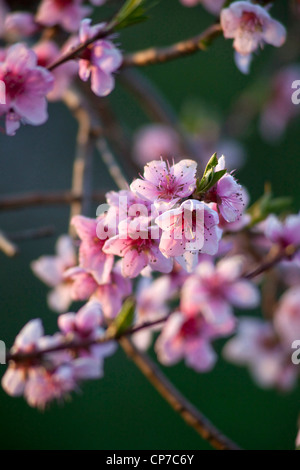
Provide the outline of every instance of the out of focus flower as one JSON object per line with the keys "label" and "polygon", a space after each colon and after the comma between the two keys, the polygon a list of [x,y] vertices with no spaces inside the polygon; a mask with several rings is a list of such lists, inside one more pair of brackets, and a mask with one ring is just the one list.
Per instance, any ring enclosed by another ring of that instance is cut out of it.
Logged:
{"label": "out of focus flower", "polygon": [[[70,84],[71,81],[76,74],[78,70],[78,66],[75,61],[70,61],[56,68],[52,72],[54,79],[54,87],[47,96],[47,100],[54,101],[61,99],[64,93]],[[58,47],[55,42],[48,40],[43,40],[35,45],[33,49],[37,55],[38,61],[38,66],[46,67],[55,61],[62,53]]]}
{"label": "out of focus flower", "polygon": [[240,308],[253,308],[257,306],[259,302],[259,292],[256,286],[251,282],[241,278],[244,266],[242,257],[237,257],[226,258],[218,262],[216,266],[210,261],[203,261],[197,267],[194,274],[187,279],[183,286],[181,300],[181,307],[187,314],[195,316],[201,310],[202,306],[206,304],[206,311],[210,321],[217,323],[217,324],[232,320],[232,306]]}
{"label": "out of focus flower", "polygon": [[8,14],[5,19],[4,27],[4,31],[5,37],[11,40],[17,41],[23,38],[29,37],[39,31],[39,25],[35,21],[34,15],[28,12],[24,12],[20,11],[21,12],[16,12]]}
{"label": "out of focus flower", "polygon": [[66,279],[72,280],[71,296],[73,300],[82,301],[94,298],[100,302],[105,317],[110,319],[115,318],[121,309],[123,300],[132,293],[132,288],[130,280],[122,276],[119,262],[117,263],[110,275],[105,284],[98,284],[92,272],[83,268],[79,267],[72,268],[65,273]]}
{"label": "out of focus flower", "polygon": [[52,74],[44,68],[37,65],[37,58],[35,53],[22,44],[16,44],[7,50],[4,61],[0,63],[0,79],[5,83],[6,99],[6,104],[0,104],[0,116],[6,115],[6,131],[8,135],[14,135],[19,127],[21,122],[33,125],[40,125],[46,122],[48,118],[46,96],[51,90],[54,82]]}
{"label": "out of focus flower", "polygon": [[[98,96],[107,96],[114,89],[115,83],[113,75],[119,68],[122,62],[122,54],[112,42],[108,40],[101,39],[94,42],[83,51],[80,56],[79,67],[79,75],[82,80],[87,81],[91,76],[91,90]],[[91,26],[91,19],[85,19],[81,22],[80,33],[80,41],[84,42],[93,37],[102,30],[103,25],[99,25]]]}
{"label": "out of focus flower", "polygon": [[278,307],[276,310],[274,318],[274,326],[278,335],[282,341],[286,344],[287,348],[291,347],[292,343],[296,340],[300,339],[300,286],[289,289],[281,298]]}
{"label": "out of focus flower", "polygon": [[192,7],[198,4],[200,4],[204,6],[208,11],[216,15],[218,15],[225,2],[225,0],[180,0],[183,5],[188,7]]}
{"label": "out of focus flower", "polygon": [[[76,313],[67,313],[58,317],[58,324],[61,331],[66,335],[72,334],[74,339],[77,340],[95,341],[103,336],[104,332],[102,328],[103,322],[103,317],[101,305],[97,300],[92,300],[86,304]],[[102,361],[107,356],[113,354],[116,349],[116,344],[111,341],[103,344],[94,344],[88,347],[84,348],[78,350],[78,357],[89,357]],[[102,374],[102,368],[99,364],[99,378]]]}
{"label": "out of focus flower", "polygon": [[277,337],[271,324],[255,318],[245,317],[239,320],[238,332],[236,336],[230,340],[226,345],[223,352],[226,359],[234,364],[246,366],[248,367],[256,383],[263,388],[270,388],[274,387],[284,390],[288,390],[294,387],[298,374],[298,369],[291,363],[291,345],[287,349],[279,342]]}
{"label": "out of focus flower", "polygon": [[182,160],[178,163],[171,166],[162,160],[158,161],[153,161],[147,164],[144,169],[144,175],[143,179],[136,179],[130,186],[131,190],[142,198],[154,203],[158,209],[164,210],[173,206],[181,199],[190,196],[193,192],[196,186],[196,176],[197,163],[192,160]]}
{"label": "out of focus flower", "polygon": [[[166,318],[169,312],[169,308],[166,302],[171,298],[172,294],[169,276],[167,275],[154,280],[151,278],[142,278],[139,283],[137,288],[136,303],[136,317],[135,326],[139,326],[148,322],[152,322],[159,319]],[[132,336],[132,340],[139,349],[145,350],[150,347],[153,331],[157,331],[157,329],[161,329],[161,324],[152,328],[143,329]]]}
{"label": "out of focus flower", "polygon": [[[114,259],[113,255],[105,253],[103,249],[105,243],[110,234],[109,227],[105,230],[106,226],[105,219],[101,217],[97,219],[92,219],[80,215],[73,217],[71,222],[75,229],[77,234],[81,240],[79,251],[79,262],[80,266],[92,272],[98,284],[104,284],[108,282],[113,265]],[[103,230],[107,236],[103,239],[99,238],[97,232],[100,225],[103,226]]]}
{"label": "out of focus flower", "polygon": [[173,365],[184,359],[187,366],[192,368],[199,372],[204,372],[212,369],[216,361],[217,357],[211,345],[211,341],[219,337],[225,336],[229,334],[233,331],[233,324],[229,325],[229,329],[212,324],[207,321],[205,316],[201,314],[197,316],[187,316],[180,312],[175,312],[168,319],[155,345],[155,349],[157,353],[159,361],[165,365]]}
{"label": "out of focus flower", "polygon": [[42,0],[36,16],[36,21],[42,25],[49,26],[61,25],[67,32],[74,32],[78,31],[82,19],[86,16],[91,13],[91,8],[83,5],[83,0]]}
{"label": "out of focus flower", "polygon": [[221,24],[225,38],[234,39],[233,46],[236,52],[236,62],[239,69],[244,73],[248,73],[253,51],[254,52],[265,43],[278,47],[284,44],[286,37],[286,31],[283,25],[272,18],[266,9],[258,5],[255,5],[247,1],[238,1],[232,3],[229,7],[221,11]]}
{"label": "out of focus flower", "polygon": [[145,125],[137,131],[134,137],[133,154],[135,161],[139,164],[143,166],[152,161],[157,160],[161,157],[165,159],[172,159],[176,160],[180,153],[180,144],[178,135],[174,130],[166,125],[160,124]]}
{"label": "out of focus flower", "polygon": [[[32,320],[26,325],[25,325],[16,338],[11,353],[31,353],[38,350],[38,341],[44,333],[41,320],[38,319]],[[18,367],[13,364],[10,364],[2,379],[2,386],[7,393],[12,396],[19,396],[23,395],[26,383],[28,371],[28,366],[22,365]]]}
{"label": "out of focus flower", "polygon": [[71,293],[72,287],[70,281],[65,279],[65,272],[76,264],[76,256],[72,241],[68,236],[64,235],[58,239],[56,246],[56,251],[57,255],[53,256],[43,256],[31,263],[31,267],[35,275],[41,279],[45,284],[52,288],[52,289],[48,295],[48,303],[50,308],[55,311],[61,313],[66,311],[71,303],[72,299]]}
{"label": "out of focus flower", "polygon": [[260,120],[260,130],[263,137],[271,142],[275,142],[282,137],[290,121],[299,114],[300,106],[297,106],[292,102],[291,95],[292,86],[295,81],[299,80],[300,76],[300,65],[293,64],[280,70],[272,80],[270,96],[263,109]]}
{"label": "out of focus flower", "polygon": [[281,248],[285,248],[290,245],[294,245],[296,247],[300,245],[300,213],[296,215],[295,214],[287,216],[285,220],[281,221],[274,215],[270,215],[266,220],[264,224],[264,234],[267,239],[274,243],[278,244]]}

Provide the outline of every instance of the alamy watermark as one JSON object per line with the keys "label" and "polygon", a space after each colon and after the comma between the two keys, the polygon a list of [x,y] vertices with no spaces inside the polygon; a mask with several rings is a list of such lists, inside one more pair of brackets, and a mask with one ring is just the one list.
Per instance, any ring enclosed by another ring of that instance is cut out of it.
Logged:
{"label": "alamy watermark", "polygon": [[300,80],[295,80],[292,84],[292,89],[295,90],[292,94],[291,100],[292,98],[292,103],[295,105],[299,105],[300,103]]}
{"label": "alamy watermark", "polygon": [[0,363],[1,365],[5,365],[6,363],[6,346],[4,342],[0,340]]}

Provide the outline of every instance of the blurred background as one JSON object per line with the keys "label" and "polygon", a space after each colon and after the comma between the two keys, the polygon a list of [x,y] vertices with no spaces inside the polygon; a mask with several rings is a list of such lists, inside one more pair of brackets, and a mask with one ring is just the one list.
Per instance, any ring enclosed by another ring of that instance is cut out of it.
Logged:
{"label": "blurred background", "polygon": [[[261,134],[257,109],[270,94],[274,77],[282,67],[296,63],[300,55],[292,32],[287,45],[279,51],[268,47],[254,59],[249,77],[242,75],[237,69],[233,60],[232,42],[219,38],[207,52],[158,66],[147,67],[141,71],[157,86],[182,118],[187,129],[199,134],[201,145],[208,135],[208,140],[237,139],[246,157],[245,162],[237,172],[240,182],[247,187],[253,202],[263,193],[265,180],[271,182],[275,196],[293,196],[295,211],[299,209],[300,148],[299,133],[300,118],[295,115],[278,141]],[[0,388],[0,449],[93,449],[118,450],[162,449],[177,450],[208,449],[208,445],[174,413],[120,349],[117,354],[105,361],[105,376],[102,380],[84,384],[81,394],[73,394],[72,401],[61,406],[55,404],[43,413],[29,408],[23,399],[11,399]],[[296,434],[298,413],[300,408],[299,388],[288,394],[272,391],[263,391],[254,384],[247,371],[228,364],[221,357],[212,373],[200,375],[182,365],[166,369],[166,373],[179,389],[223,431],[246,449],[293,449]],[[68,231],[69,207],[44,207],[0,213],[0,228],[8,233],[46,225],[56,225],[56,236],[44,240],[20,242],[21,254],[10,260],[0,253],[0,338],[10,348],[16,335],[28,320],[42,317],[47,334],[56,331],[57,316],[47,308],[46,300],[47,288],[31,272],[29,263],[43,254],[52,254],[57,236]],[[0,195],[39,190],[70,189],[77,126],[76,122],[62,103],[49,105],[49,121],[42,127],[23,127],[13,139],[0,134]],[[176,0],[163,0],[151,11],[150,19],[145,23],[123,31],[118,41],[125,52],[132,51],[155,45],[166,45],[201,32],[215,20],[200,5],[195,8],[185,8]],[[109,99],[130,135],[149,121],[117,79],[117,87]],[[100,160],[99,156],[95,156],[93,188],[109,190],[115,188]],[[292,16],[285,1],[278,1],[272,10],[273,16],[292,28]],[[96,19],[101,19],[111,11],[102,8]],[[241,125],[240,111],[244,117],[251,114]],[[5,372],[5,366],[0,366],[0,377]],[[96,205],[90,215],[95,215]],[[221,350],[221,343],[216,346]]]}

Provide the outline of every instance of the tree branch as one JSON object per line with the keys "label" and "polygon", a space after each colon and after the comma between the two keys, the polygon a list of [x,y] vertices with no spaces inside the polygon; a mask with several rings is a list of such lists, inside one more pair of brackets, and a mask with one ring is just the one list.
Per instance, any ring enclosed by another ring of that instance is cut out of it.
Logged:
{"label": "tree branch", "polygon": [[125,352],[141,371],[143,374],[169,404],[182,418],[182,419],[215,448],[221,450],[241,450],[237,445],[225,436],[199,411],[181,394],[162,372],[158,366],[146,355],[142,353],[127,339],[123,337],[120,342]]}
{"label": "tree branch", "polygon": [[183,129],[178,119],[177,115],[165,98],[153,84],[149,80],[136,70],[127,70],[121,72],[119,79],[124,86],[131,92],[141,106],[145,113],[153,120],[167,125],[175,130],[179,137],[181,142],[182,152],[198,160],[198,154],[194,145],[189,139]]}
{"label": "tree branch", "polygon": [[176,43],[168,47],[156,48],[152,48],[125,55],[121,68],[123,68],[135,66],[142,67],[149,65],[159,64],[195,53],[200,50],[203,51],[207,49],[208,44],[221,34],[222,30],[220,24],[214,24],[200,34],[188,39]]}
{"label": "tree branch", "polygon": [[[0,212],[13,210],[26,209],[31,207],[65,205],[69,205],[75,202],[81,202],[83,198],[82,195],[77,195],[70,191],[54,191],[52,192],[36,192],[13,195],[5,195],[0,198]],[[94,191],[92,194],[93,201],[100,202],[104,200],[105,196],[105,192],[101,191]]]}

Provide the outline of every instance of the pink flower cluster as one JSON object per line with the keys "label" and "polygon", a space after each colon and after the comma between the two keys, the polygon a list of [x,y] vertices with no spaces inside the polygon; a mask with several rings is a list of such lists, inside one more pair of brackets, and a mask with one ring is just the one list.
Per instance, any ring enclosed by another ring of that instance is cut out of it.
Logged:
{"label": "pink flower cluster", "polygon": [[[197,163],[187,159],[175,164],[156,159],[145,166],[144,174],[132,182],[129,189],[107,194],[107,204],[99,206],[96,219],[77,215],[71,220],[80,241],[74,242],[67,236],[61,236],[57,243],[57,255],[42,257],[32,263],[33,272],[52,288],[48,298],[49,306],[62,314],[58,318],[59,333],[45,337],[40,320],[33,320],[19,333],[11,352],[14,356],[1,383],[8,394],[15,396],[23,395],[31,406],[43,408],[52,400],[60,400],[77,389],[82,380],[98,378],[103,375],[103,359],[114,352],[115,346],[109,334],[122,316],[124,301],[131,295],[135,300],[135,315],[131,327],[132,340],[138,348],[145,350],[151,346],[154,335],[158,333],[154,346],[159,361],[165,365],[173,365],[184,359],[187,366],[199,372],[210,371],[218,359],[213,342],[238,332],[225,346],[224,355],[229,361],[249,367],[254,378],[260,386],[290,389],[298,378],[298,369],[291,361],[291,344],[300,335],[300,297],[299,282],[290,282],[285,270],[298,270],[300,279],[300,262],[297,254],[279,263],[277,269],[288,288],[276,304],[272,319],[237,318],[234,311],[259,307],[260,295],[257,283],[245,274],[251,265],[251,256],[245,252],[245,229],[251,220],[250,215],[243,212],[248,201],[246,192],[226,170],[225,157],[218,160],[214,154],[202,175],[197,175]],[[249,232],[255,241],[252,250],[258,256],[264,257],[271,247],[279,253],[290,247],[300,248],[300,214],[287,216],[283,221],[272,215]],[[73,301],[88,302],[76,313],[65,313]],[[78,244],[78,258],[74,246]],[[230,242],[234,235],[235,243]]]}
{"label": "pink flower cluster", "polygon": [[[31,320],[21,331],[17,337],[11,352],[15,354],[31,354],[33,359],[28,359],[19,365],[12,361],[2,379],[2,386],[7,393],[12,396],[24,396],[30,406],[43,409],[53,400],[60,401],[78,388],[81,381],[101,378],[103,374],[103,366],[104,358],[115,351],[115,344],[111,342],[96,345],[96,341],[104,335],[102,327],[103,317],[100,304],[96,302],[90,302],[80,309],[77,314],[73,313],[68,313],[59,317],[58,322],[60,331],[53,336],[44,336],[41,320]],[[67,341],[77,341],[81,339],[85,339],[87,346],[80,349],[58,349]],[[39,357],[38,351],[50,351]],[[89,341],[94,344],[88,346]],[[51,351],[58,348],[56,352]]]}
{"label": "pink flower cluster", "polygon": [[[0,117],[5,118],[5,128],[7,135],[13,136],[19,128],[21,123],[35,126],[44,124],[47,120],[47,100],[60,100],[78,71],[81,80],[86,81],[91,77],[91,87],[96,96],[107,96],[113,89],[115,84],[113,75],[119,68],[122,62],[122,55],[118,49],[109,39],[100,39],[87,46],[75,60],[70,60],[52,69],[50,66],[63,55],[72,51],[75,46],[94,37],[103,30],[105,24],[91,26],[91,20],[83,17],[91,11],[90,7],[84,6],[82,0],[44,0],[41,4],[36,17],[27,12],[19,12],[9,13],[5,5],[0,4],[0,36],[9,42],[19,41],[29,38],[31,49],[25,43],[20,42],[0,50],[0,77],[2,93],[0,107]],[[43,30],[43,26],[52,26],[60,23],[68,32],[75,32],[79,30],[79,38],[72,37],[61,47],[55,42],[40,35],[40,40],[32,46],[32,38]],[[94,5],[105,3],[95,0]],[[51,74],[48,69],[52,70]]]}

